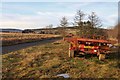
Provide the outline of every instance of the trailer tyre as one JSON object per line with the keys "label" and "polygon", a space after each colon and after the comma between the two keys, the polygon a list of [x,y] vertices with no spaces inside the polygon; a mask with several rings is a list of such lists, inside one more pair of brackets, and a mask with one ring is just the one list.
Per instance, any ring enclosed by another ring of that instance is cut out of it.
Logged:
{"label": "trailer tyre", "polygon": [[99,54],[99,60],[104,60],[105,58],[105,54]]}
{"label": "trailer tyre", "polygon": [[69,57],[73,58],[74,56],[75,58],[75,53],[74,52],[76,51],[72,50],[69,50]]}

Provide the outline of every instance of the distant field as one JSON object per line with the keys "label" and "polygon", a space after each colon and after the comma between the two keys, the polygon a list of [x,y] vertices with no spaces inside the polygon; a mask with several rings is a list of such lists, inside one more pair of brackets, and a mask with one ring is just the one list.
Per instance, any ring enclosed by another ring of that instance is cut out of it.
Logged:
{"label": "distant field", "polygon": [[4,46],[16,44],[22,43],[35,41],[40,40],[51,38],[60,37],[59,35],[45,34],[41,34],[27,33],[0,33],[1,36],[2,46]]}
{"label": "distant field", "polygon": [[99,61],[97,56],[90,55],[86,55],[85,57],[80,56],[73,58],[69,58],[68,55],[68,43],[61,40],[53,43],[49,43],[41,46],[41,45],[30,47],[26,49],[21,50],[2,55],[2,76],[4,78],[15,78],[13,79],[20,78],[56,78],[58,74],[62,74],[65,73],[69,75],[71,79],[72,78],[118,78],[118,79],[120,78],[119,71],[120,71],[118,61],[118,57],[117,53],[112,53],[106,57],[105,61]]}

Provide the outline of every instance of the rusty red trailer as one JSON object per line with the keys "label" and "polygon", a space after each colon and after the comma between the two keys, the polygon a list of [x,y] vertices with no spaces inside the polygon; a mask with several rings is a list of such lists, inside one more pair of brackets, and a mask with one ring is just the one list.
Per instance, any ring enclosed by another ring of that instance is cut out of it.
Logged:
{"label": "rusty red trailer", "polygon": [[99,56],[99,60],[103,60],[104,59],[106,54],[108,53],[110,49],[109,46],[110,42],[106,40],[100,39],[99,40],[95,39],[80,38],[76,38],[78,37],[74,38],[70,37],[72,38],[64,38],[64,40],[70,43],[69,48],[69,57],[75,57],[75,55],[79,53],[80,55],[80,53],[85,54],[95,54]]}

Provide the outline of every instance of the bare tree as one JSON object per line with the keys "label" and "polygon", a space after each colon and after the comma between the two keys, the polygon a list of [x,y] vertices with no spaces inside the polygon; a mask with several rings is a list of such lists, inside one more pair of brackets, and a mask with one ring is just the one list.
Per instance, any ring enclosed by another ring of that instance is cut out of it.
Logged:
{"label": "bare tree", "polygon": [[62,32],[61,32],[64,39],[65,35],[65,32],[66,28],[68,25],[68,21],[66,17],[65,16],[61,18],[63,19],[60,20],[60,27],[62,27],[61,30],[62,28]]}
{"label": "bare tree", "polygon": [[66,17],[65,16],[61,18],[63,19],[60,20],[60,26],[64,28],[66,28],[68,25],[68,21]]}
{"label": "bare tree", "polygon": [[46,26],[46,32],[50,34],[51,32],[52,34],[52,30],[53,26],[51,23],[50,25]]}
{"label": "bare tree", "polygon": [[51,24],[48,26],[51,30],[53,27],[53,25]]}
{"label": "bare tree", "polygon": [[78,37],[79,36],[80,36],[84,34],[84,30],[83,26],[84,22],[83,24],[83,19],[85,16],[85,14],[80,10],[78,10],[75,16],[74,20],[75,24],[73,25],[77,26],[78,29],[76,33]]}
{"label": "bare tree", "polygon": [[74,22],[75,20],[75,25],[78,25],[76,26],[81,27],[83,24],[83,19],[85,15],[81,10],[78,10],[76,16],[75,14]]}
{"label": "bare tree", "polygon": [[97,27],[101,27],[102,26],[101,21],[97,15],[96,16],[95,12],[92,12],[91,15],[88,16],[88,18],[91,23],[91,27],[95,27],[93,28]]}
{"label": "bare tree", "polygon": [[93,36],[98,36],[99,35],[103,36],[102,32],[103,33],[105,32],[101,29],[99,28],[102,26],[101,21],[98,16],[97,16],[95,12],[92,12],[88,17],[89,20],[91,24],[90,26],[91,28],[91,30],[90,30]]}
{"label": "bare tree", "polygon": [[50,29],[54,26],[51,24],[47,26],[45,27],[49,29]]}

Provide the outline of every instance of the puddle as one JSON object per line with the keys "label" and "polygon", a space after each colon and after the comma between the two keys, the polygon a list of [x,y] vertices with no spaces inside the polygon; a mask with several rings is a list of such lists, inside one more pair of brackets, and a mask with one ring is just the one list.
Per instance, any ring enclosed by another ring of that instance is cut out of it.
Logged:
{"label": "puddle", "polygon": [[67,78],[71,77],[67,74],[58,74],[57,76]]}

